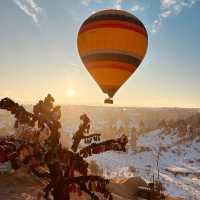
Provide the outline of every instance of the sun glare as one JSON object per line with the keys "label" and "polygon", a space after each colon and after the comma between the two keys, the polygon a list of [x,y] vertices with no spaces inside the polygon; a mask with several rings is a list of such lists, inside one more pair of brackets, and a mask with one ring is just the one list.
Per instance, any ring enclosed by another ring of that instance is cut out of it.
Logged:
{"label": "sun glare", "polygon": [[72,97],[76,95],[76,93],[75,89],[71,88],[70,87],[67,91],[67,95],[68,97]]}

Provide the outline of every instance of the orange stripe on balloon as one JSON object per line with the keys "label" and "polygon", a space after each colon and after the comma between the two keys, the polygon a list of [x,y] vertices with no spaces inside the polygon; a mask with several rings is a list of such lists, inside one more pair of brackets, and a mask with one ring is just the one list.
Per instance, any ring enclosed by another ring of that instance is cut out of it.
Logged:
{"label": "orange stripe on balloon", "polygon": [[108,94],[111,95],[110,90],[108,92],[108,89],[104,88],[104,86],[109,85],[111,85],[115,87],[116,89],[114,93],[112,92],[113,95],[126,81],[133,73],[125,70],[108,68],[90,68],[92,69],[88,70],[89,72],[95,80],[102,90],[103,91]]}
{"label": "orange stripe on balloon", "polygon": [[107,94],[108,94],[109,97],[112,98],[119,88],[119,87],[114,86],[116,85],[102,85],[101,88],[102,86],[102,91]]}
{"label": "orange stripe on balloon", "polygon": [[132,30],[122,29],[118,29],[117,31],[112,28],[100,28],[102,29],[88,31],[78,35],[78,44],[79,52],[81,56],[93,53],[93,51],[114,50],[112,51],[119,50],[131,53],[142,59],[145,55],[148,43],[148,39],[141,34],[133,31]]}
{"label": "orange stripe on balloon", "polygon": [[137,69],[137,67],[131,64],[124,63],[116,61],[90,61],[86,63],[84,64],[86,64],[86,68],[89,70],[96,68],[108,68],[119,69],[128,71],[132,73]]}
{"label": "orange stripe on balloon", "polygon": [[132,23],[119,21],[115,20],[104,20],[106,21],[95,22],[88,24],[82,27],[81,28],[79,32],[79,34],[83,33],[90,30],[101,28],[118,28],[132,30],[141,34],[145,36],[146,37],[147,37],[147,33],[145,29],[144,28],[139,26]]}
{"label": "orange stripe on balloon", "polygon": [[108,89],[113,89],[117,90],[119,87],[115,85],[101,85],[103,88]]}

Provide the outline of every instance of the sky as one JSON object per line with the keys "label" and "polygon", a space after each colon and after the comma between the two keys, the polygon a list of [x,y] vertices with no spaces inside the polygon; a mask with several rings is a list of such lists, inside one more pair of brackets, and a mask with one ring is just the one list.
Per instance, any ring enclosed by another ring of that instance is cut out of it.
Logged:
{"label": "sky", "polygon": [[133,76],[119,89],[114,98],[114,106],[177,107],[200,107],[200,94],[199,90],[200,82],[200,49],[200,0],[57,0],[0,0],[0,99],[7,96],[24,103],[36,103],[38,99],[44,98],[49,92],[55,97],[57,103],[66,104],[103,105],[105,94],[100,89],[84,67],[80,59],[77,48],[77,33],[83,21],[93,13],[99,10],[112,8],[125,10],[137,16],[145,25],[148,31],[149,37],[149,46],[148,51],[144,60]]}

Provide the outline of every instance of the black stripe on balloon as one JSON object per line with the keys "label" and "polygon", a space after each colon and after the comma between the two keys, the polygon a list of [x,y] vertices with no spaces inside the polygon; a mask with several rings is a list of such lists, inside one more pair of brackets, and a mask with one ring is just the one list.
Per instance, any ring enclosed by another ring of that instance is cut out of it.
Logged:
{"label": "black stripe on balloon", "polygon": [[124,62],[130,64],[132,64],[137,67],[141,62],[141,60],[133,56],[129,55],[122,54],[118,53],[97,53],[95,54],[91,54],[83,57],[82,59],[84,63],[86,63],[92,61],[107,61],[105,60],[111,61],[115,61]]}
{"label": "black stripe on balloon", "polygon": [[142,27],[145,28],[142,22],[139,20],[134,16],[130,17],[132,16],[119,15],[113,14],[108,14],[104,15],[94,16],[89,18],[84,22],[82,26],[83,26],[90,23],[99,21],[108,20],[117,20],[129,22],[133,23]]}

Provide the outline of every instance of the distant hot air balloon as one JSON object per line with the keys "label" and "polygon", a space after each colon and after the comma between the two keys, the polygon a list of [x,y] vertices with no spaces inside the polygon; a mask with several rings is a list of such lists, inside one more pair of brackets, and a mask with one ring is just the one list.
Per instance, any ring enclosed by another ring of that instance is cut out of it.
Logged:
{"label": "distant hot air balloon", "polygon": [[100,11],[92,15],[84,22],[80,28],[77,41],[79,53],[82,60],[87,69],[92,76],[100,87],[104,93],[108,94],[109,98],[105,100],[105,103],[113,103],[112,99],[114,95],[117,91],[125,82],[136,70],[142,61],[146,53],[148,45],[148,35],[144,25],[138,18],[131,14],[125,11],[111,9],[113,10],[106,10]]}

